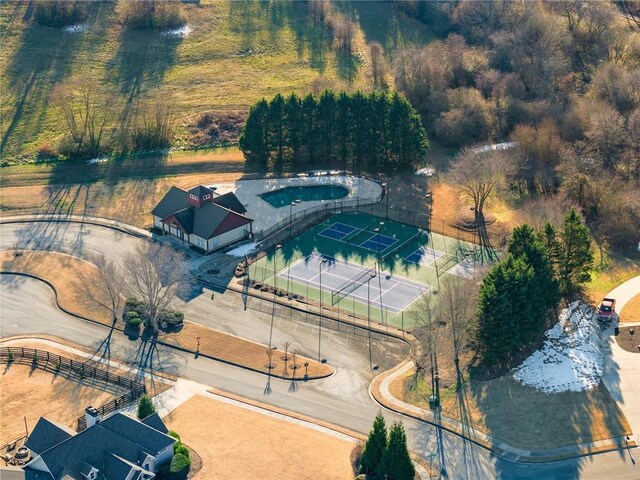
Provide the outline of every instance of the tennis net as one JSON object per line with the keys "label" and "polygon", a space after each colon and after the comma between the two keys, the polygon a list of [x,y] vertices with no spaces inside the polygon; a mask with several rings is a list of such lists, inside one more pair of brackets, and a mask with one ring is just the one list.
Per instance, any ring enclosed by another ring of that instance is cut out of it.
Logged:
{"label": "tennis net", "polygon": [[334,305],[354,291],[362,285],[371,280],[371,278],[375,277],[376,267],[374,266],[360,272],[353,277],[342,284],[331,292],[332,305]]}
{"label": "tennis net", "polygon": [[388,259],[395,255],[408,245],[417,239],[421,234],[420,230],[417,233],[404,242],[403,242],[397,247],[396,247],[389,252],[385,254],[380,258],[382,264]]}

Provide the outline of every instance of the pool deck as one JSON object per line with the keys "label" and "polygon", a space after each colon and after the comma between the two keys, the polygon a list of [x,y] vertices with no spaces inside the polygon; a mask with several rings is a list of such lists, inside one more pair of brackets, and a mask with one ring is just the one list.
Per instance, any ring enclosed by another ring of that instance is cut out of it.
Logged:
{"label": "pool deck", "polygon": [[[247,210],[247,217],[254,219],[253,232],[259,232],[289,217],[291,211],[288,206],[277,208],[273,207],[258,195],[290,186],[321,185],[331,184],[344,186],[349,190],[349,194],[339,201],[358,198],[363,204],[372,203],[381,195],[382,187],[374,181],[359,177],[351,176],[320,176],[318,177],[286,178],[251,180],[242,180],[232,183],[223,183],[208,185],[217,187],[216,192],[220,194],[234,192]],[[312,208],[327,203],[332,203],[337,200],[317,200],[315,201],[304,201],[292,208],[294,214],[306,209]]]}

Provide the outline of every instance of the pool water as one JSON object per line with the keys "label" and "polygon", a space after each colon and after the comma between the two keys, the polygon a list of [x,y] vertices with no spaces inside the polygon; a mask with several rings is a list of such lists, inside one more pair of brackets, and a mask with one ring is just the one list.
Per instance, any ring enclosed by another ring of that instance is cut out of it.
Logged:
{"label": "pool water", "polygon": [[289,206],[294,200],[307,201],[334,200],[346,197],[349,193],[348,189],[341,185],[322,185],[300,186],[287,187],[270,192],[264,193],[259,196],[273,207],[278,208]]}

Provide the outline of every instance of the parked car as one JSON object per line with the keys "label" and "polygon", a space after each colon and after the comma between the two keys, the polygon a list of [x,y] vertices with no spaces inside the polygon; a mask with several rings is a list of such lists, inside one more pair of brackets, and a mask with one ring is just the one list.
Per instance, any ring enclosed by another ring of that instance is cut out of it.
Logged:
{"label": "parked car", "polygon": [[597,319],[600,321],[605,321],[609,322],[613,319],[613,315],[615,311],[616,300],[612,298],[604,298],[598,308],[597,313]]}

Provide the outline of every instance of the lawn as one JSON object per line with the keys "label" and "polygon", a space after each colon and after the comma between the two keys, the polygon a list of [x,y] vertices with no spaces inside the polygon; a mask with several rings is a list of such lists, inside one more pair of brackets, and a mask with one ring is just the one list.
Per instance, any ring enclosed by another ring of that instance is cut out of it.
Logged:
{"label": "lawn", "polygon": [[640,322],[640,293],[627,303],[621,312],[619,312],[619,317],[621,322]]}
{"label": "lawn", "polygon": [[0,376],[0,445],[24,435],[25,430],[24,417],[26,417],[27,425],[31,431],[41,416],[45,416],[51,420],[61,423],[75,430],[77,426],[76,418],[83,415],[85,407],[92,405],[98,407],[109,401],[115,397],[111,385],[109,391],[87,384],[67,379],[63,377],[37,368],[32,370],[31,366],[23,365],[3,365],[3,370]]}
{"label": "lawn", "polygon": [[169,428],[180,433],[183,442],[198,453],[203,462],[203,468],[195,475],[194,480],[214,478],[224,480],[256,478],[350,480],[354,478],[350,457],[355,444],[347,440],[269,415],[202,396],[194,396],[163,419]]}
{"label": "lawn", "polygon": [[387,2],[346,2],[356,24],[352,54],[342,54],[322,22],[310,20],[306,4],[294,1],[272,2],[248,1],[237,2],[205,0],[185,6],[191,33],[185,37],[166,35],[161,32],[127,31],[120,24],[117,13],[117,2],[92,2],[84,31],[75,33],[38,25],[33,19],[33,4],[26,2],[1,2],[0,39],[3,47],[0,53],[1,90],[0,115],[6,120],[2,126],[2,162],[30,162],[38,147],[45,144],[56,145],[64,132],[64,118],[53,98],[56,88],[87,78],[94,80],[121,101],[122,113],[138,98],[160,97],[170,99],[177,119],[176,146],[189,145],[188,126],[200,112],[246,111],[257,100],[277,93],[304,92],[326,88],[354,90],[371,88],[369,55],[366,43],[375,40],[380,41],[389,54],[397,45],[428,41],[434,36],[425,25],[407,17]]}
{"label": "lawn", "polygon": [[[267,346],[245,340],[241,338],[214,330],[193,322],[186,321],[180,332],[160,335],[160,340],[194,351],[199,347],[200,352],[228,362],[245,366],[260,371],[290,378],[302,379],[306,371],[310,378],[328,376],[334,371],[331,366],[303,357],[298,357],[297,368],[293,368],[291,353],[286,358],[282,350],[274,350],[270,362],[267,354]],[[86,299],[84,286],[78,272],[83,271],[90,279],[95,273],[95,267],[90,263],[72,256],[58,253],[31,251],[23,251],[21,256],[15,256],[13,251],[0,252],[1,271],[29,273],[45,279],[54,285],[58,292],[58,302],[67,310],[110,326],[111,322],[111,315],[106,309],[97,307],[94,303]],[[271,362],[273,369],[267,368]],[[308,367],[303,366],[308,362]]]}
{"label": "lawn", "polygon": [[[545,450],[627,435],[631,433],[631,429],[625,417],[604,385],[599,386],[588,392],[569,392],[546,394],[531,387],[522,385],[509,376],[486,381],[467,380],[459,393],[455,392],[455,384],[441,391],[443,415],[465,423],[515,447],[526,450]],[[414,371],[409,371],[406,375],[398,378],[390,385],[391,393],[409,403],[429,409],[427,398],[431,395],[429,381],[420,381],[415,389],[408,389]]]}

